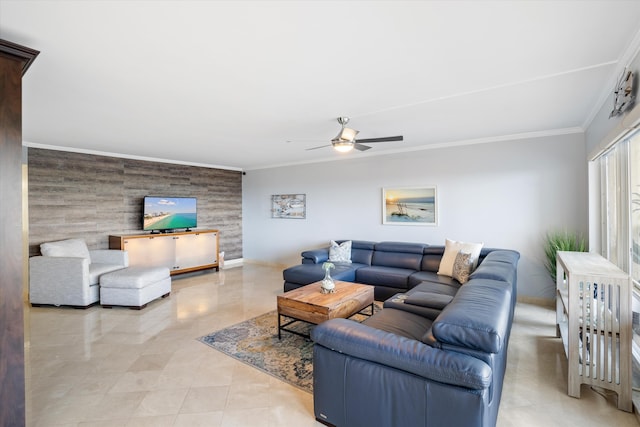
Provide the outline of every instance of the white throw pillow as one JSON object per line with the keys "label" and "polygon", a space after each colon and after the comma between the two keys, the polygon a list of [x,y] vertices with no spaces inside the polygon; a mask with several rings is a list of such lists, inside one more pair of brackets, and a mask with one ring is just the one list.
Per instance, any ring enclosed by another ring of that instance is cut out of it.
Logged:
{"label": "white throw pillow", "polygon": [[82,239],[68,239],[66,240],[44,243],[40,245],[40,251],[43,256],[56,257],[70,257],[87,258],[91,263],[90,253],[84,240]]}
{"label": "white throw pillow", "polygon": [[351,263],[351,251],[352,241],[346,241],[338,245],[333,239],[330,244],[329,255],[329,261],[336,262]]}
{"label": "white throw pillow", "polygon": [[471,254],[471,258],[473,261],[473,266],[472,271],[476,268],[481,250],[483,246],[483,243],[468,243],[446,239],[445,246],[445,250],[441,260],[437,274],[452,277],[453,271],[453,267],[457,255],[460,251]]}

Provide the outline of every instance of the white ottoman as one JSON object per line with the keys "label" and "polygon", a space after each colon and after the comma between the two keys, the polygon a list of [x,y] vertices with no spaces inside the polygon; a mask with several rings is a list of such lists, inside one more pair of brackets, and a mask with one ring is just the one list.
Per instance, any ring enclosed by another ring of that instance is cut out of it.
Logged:
{"label": "white ottoman", "polygon": [[100,304],[106,308],[111,308],[114,306],[125,306],[134,309],[142,309],[151,301],[160,297],[167,297],[171,291],[171,279],[168,267],[128,267],[123,269],[102,275],[100,278]]}

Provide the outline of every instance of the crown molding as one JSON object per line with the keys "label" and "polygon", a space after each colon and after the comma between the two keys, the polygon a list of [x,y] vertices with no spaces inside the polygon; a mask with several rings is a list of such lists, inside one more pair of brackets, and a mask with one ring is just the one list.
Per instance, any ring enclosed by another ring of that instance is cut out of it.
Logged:
{"label": "crown molding", "polygon": [[200,167],[215,169],[238,171],[242,171],[245,170],[241,168],[219,165],[205,164],[201,163],[181,161],[141,156],[131,155],[109,152],[76,148],[42,144],[23,141],[23,146],[30,148],[35,148],[76,153],[110,157],[121,158],[146,161]]}
{"label": "crown molding", "polygon": [[36,50],[2,39],[0,39],[0,55],[2,55],[18,61],[22,63],[22,75],[24,75],[40,52]]}

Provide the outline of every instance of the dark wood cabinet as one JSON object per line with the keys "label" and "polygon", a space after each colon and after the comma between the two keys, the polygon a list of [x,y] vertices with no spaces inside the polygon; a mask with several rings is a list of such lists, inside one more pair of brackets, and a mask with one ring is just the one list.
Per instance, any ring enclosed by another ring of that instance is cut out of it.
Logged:
{"label": "dark wood cabinet", "polygon": [[22,249],[24,245],[22,233],[22,77],[39,52],[4,40],[0,39],[0,273],[0,343],[0,426],[24,426],[26,422],[25,415],[24,323],[23,272],[24,259]]}

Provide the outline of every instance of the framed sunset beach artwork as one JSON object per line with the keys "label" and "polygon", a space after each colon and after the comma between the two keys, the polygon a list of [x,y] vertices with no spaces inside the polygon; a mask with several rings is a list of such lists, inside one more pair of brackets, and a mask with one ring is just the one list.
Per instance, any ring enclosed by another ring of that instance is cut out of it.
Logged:
{"label": "framed sunset beach artwork", "polygon": [[437,225],[437,206],[436,187],[406,187],[404,188],[383,188],[382,200],[383,218],[383,224],[392,225],[429,225],[433,226]]}

